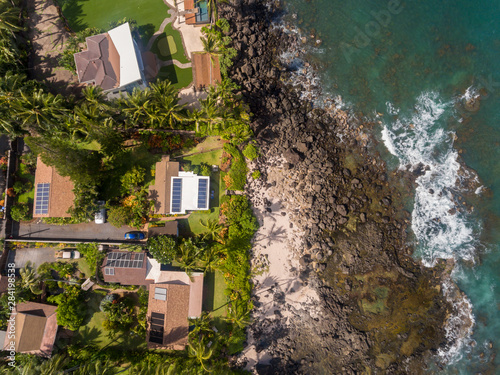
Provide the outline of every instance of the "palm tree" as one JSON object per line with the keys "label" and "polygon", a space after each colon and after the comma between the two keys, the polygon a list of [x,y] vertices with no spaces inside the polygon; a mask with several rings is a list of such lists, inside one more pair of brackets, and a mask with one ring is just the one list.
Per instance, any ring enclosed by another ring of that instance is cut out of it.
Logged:
{"label": "palm tree", "polygon": [[206,362],[210,360],[214,352],[214,348],[213,346],[209,348],[207,346],[202,340],[192,340],[188,347],[188,354],[191,358],[195,358],[206,372],[212,372],[208,368]]}
{"label": "palm tree", "polygon": [[210,33],[205,37],[201,37],[201,40],[203,45],[203,49],[209,56],[211,61],[210,70],[210,84],[212,84],[212,66],[215,65],[215,59],[216,55],[217,57],[221,55],[220,49],[221,45],[220,41],[216,37],[216,36]]}
{"label": "palm tree", "polygon": [[207,124],[207,120],[203,111],[198,110],[194,109],[190,114],[189,119],[195,123],[195,128],[197,133],[201,132],[200,131],[200,125]]}
{"label": "palm tree", "polygon": [[15,100],[13,104],[14,113],[20,122],[22,127],[33,133],[53,134],[55,130],[60,132],[61,128],[53,128],[61,123],[60,119],[69,111],[63,107],[63,97],[59,94],[55,96],[49,93],[45,93],[41,88],[31,93],[20,92],[20,97]]}
{"label": "palm tree", "polygon": [[65,356],[61,355],[54,355],[53,357],[45,361],[38,367],[39,375],[59,375],[64,373],[63,369],[66,367],[69,362],[69,358]]}
{"label": "palm tree", "polygon": [[85,364],[84,366],[79,368],[71,374],[76,375],[112,375],[117,374],[117,370],[114,364],[108,361],[105,362],[97,359],[97,361]]}
{"label": "palm tree", "polygon": [[209,238],[213,241],[219,241],[220,236],[219,235],[222,228],[222,227],[221,223],[220,225],[217,219],[208,219],[205,224],[201,218],[199,221],[200,225],[206,229],[204,233],[202,238],[205,239]]}
{"label": "palm tree", "polygon": [[148,123],[148,121],[151,117],[152,108],[151,99],[151,90],[148,88],[142,90],[135,88],[131,94],[126,97],[119,100],[119,105],[122,111],[131,119],[132,119],[134,124],[139,123]]}
{"label": "palm tree", "polygon": [[0,0],[0,35],[11,34],[9,35],[14,35],[14,32],[20,31],[24,28],[18,25],[19,19],[20,9],[16,7],[15,8],[12,4],[8,4],[6,0]]}
{"label": "palm tree", "polygon": [[233,301],[232,305],[229,309],[229,313],[226,319],[229,322],[240,328],[245,328],[251,321],[250,316],[250,312],[247,306],[242,304],[242,303],[237,301]]}
{"label": "palm tree", "polygon": [[206,131],[207,135],[212,133],[215,125],[219,125],[221,123],[222,119],[219,108],[215,99],[213,98],[207,97],[207,99],[200,101],[200,109],[203,113],[205,118],[207,119],[206,123],[207,127]]}
{"label": "palm tree", "polygon": [[177,260],[181,268],[183,268],[188,275],[191,276],[193,270],[199,268],[197,264],[198,258],[202,251],[197,245],[193,243],[192,238],[188,238],[183,240],[183,242],[179,246],[179,252]]}
{"label": "palm tree", "polygon": [[212,322],[210,316],[208,312],[204,311],[199,318],[190,320],[194,326],[190,333],[190,336],[197,337],[202,334],[207,332],[208,333],[213,333],[213,331],[210,326]]}
{"label": "palm tree", "polygon": [[162,80],[155,83],[151,84],[153,102],[156,107],[156,112],[158,115],[159,125],[160,129],[166,123],[170,129],[174,129],[176,124],[183,122],[186,118],[184,111],[184,106],[178,104],[179,101],[178,90],[172,86],[170,81]]}
{"label": "palm tree", "polygon": [[38,295],[42,293],[42,291],[39,286],[40,282],[39,278],[36,273],[35,269],[31,267],[31,263],[32,262],[28,261],[24,268],[19,271],[21,278],[21,288],[28,290],[29,289],[33,294]]}
{"label": "palm tree", "polygon": [[148,363],[143,363],[136,365],[132,368],[130,373],[132,373],[135,375],[171,375],[180,373],[179,369],[176,363],[169,363],[163,362],[161,365]]}

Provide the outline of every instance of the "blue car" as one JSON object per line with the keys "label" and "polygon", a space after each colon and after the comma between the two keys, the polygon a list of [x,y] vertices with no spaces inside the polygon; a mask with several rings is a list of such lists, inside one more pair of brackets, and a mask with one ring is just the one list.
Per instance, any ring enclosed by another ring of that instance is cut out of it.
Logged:
{"label": "blue car", "polygon": [[132,232],[127,232],[125,235],[125,239],[132,240],[141,240],[145,238],[145,237],[144,233],[136,231]]}

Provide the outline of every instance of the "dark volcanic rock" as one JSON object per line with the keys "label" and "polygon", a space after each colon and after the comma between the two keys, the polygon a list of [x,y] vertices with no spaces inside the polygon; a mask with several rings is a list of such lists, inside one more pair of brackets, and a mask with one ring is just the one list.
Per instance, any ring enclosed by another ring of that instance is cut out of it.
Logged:
{"label": "dark volcanic rock", "polygon": [[[287,374],[354,374],[367,372],[396,374],[421,372],[423,358],[438,349],[445,341],[444,321],[450,307],[436,288],[440,274],[437,270],[421,268],[409,255],[412,251],[407,246],[405,216],[398,211],[397,192],[393,191],[384,167],[360,141],[357,133],[350,130],[347,116],[335,115],[316,109],[308,102],[300,100],[296,89],[284,84],[290,76],[289,68],[282,67],[278,57],[287,46],[297,42],[296,37],[272,26],[273,4],[258,0],[240,0],[220,5],[220,16],[228,19],[232,27],[233,46],[239,50],[229,76],[241,89],[241,94],[253,115],[251,124],[262,155],[257,162],[261,172],[271,168],[283,169],[285,176],[278,183],[283,189],[285,200],[293,207],[289,211],[290,227],[299,228],[306,233],[305,244],[297,273],[302,281],[315,287],[321,297],[322,315],[314,318],[306,312],[293,311],[291,328],[266,330],[269,324],[265,318],[253,323],[251,330],[260,350],[266,350],[273,358],[271,366],[257,366],[258,373]],[[425,173],[428,168],[423,165],[407,168],[414,177]],[[284,294],[276,293],[277,303],[287,302]],[[264,204],[271,213],[270,202],[264,199]],[[275,160],[284,160],[284,165],[277,165]],[[342,142],[337,138],[342,132]],[[261,186],[273,188],[271,184]]]}

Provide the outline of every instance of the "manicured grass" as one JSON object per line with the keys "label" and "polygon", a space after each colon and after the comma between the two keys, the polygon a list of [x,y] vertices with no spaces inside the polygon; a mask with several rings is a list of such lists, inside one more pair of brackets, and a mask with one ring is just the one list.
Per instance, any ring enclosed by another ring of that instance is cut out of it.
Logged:
{"label": "manicured grass", "polygon": [[57,0],[62,9],[64,15],[68,20],[70,28],[74,31],[80,31],[88,27],[96,27],[108,31],[110,22],[114,22],[126,18],[136,20],[139,33],[145,45],[149,39],[159,28],[164,19],[170,17],[168,13],[169,7],[161,0],[122,0],[118,2],[111,0]]}
{"label": "manicured grass", "polygon": [[203,162],[208,164],[211,165],[220,165],[223,149],[207,152],[193,155],[184,157],[185,158],[182,159],[191,161],[192,165],[199,165]]}
{"label": "manicured grass", "polygon": [[77,266],[80,272],[86,275],[84,276],[87,278],[88,278],[92,276],[92,274],[90,270],[90,268],[85,258],[81,258],[76,262],[78,263]]}
{"label": "manicured grass", "polygon": [[178,67],[172,64],[172,65],[162,67],[158,72],[157,79],[165,80],[166,79],[170,81],[175,88],[180,89],[186,87],[190,85],[193,79],[192,72],[192,68],[188,68],[184,69]]}
{"label": "manicured grass", "polygon": [[204,278],[203,311],[210,311],[212,317],[218,317],[225,316],[227,311],[227,296],[223,293],[226,288],[223,275],[220,271],[208,272]]}
{"label": "manicured grass", "polygon": [[164,32],[157,37],[153,44],[151,48],[151,52],[155,53],[160,60],[164,61],[173,60],[177,60],[181,63],[186,63],[190,62],[185,53],[180,32],[174,29],[170,23],[165,27]]}
{"label": "manicured grass", "polygon": [[192,213],[187,220],[187,223],[189,227],[189,231],[193,234],[200,234],[205,232],[206,230],[200,223],[200,219],[205,223],[207,220],[214,219],[218,220],[219,216],[219,207],[212,208],[210,213]]}
{"label": "manicured grass", "polygon": [[205,151],[217,148],[221,148],[223,147],[223,143],[220,138],[221,137],[215,136],[207,136],[203,141],[199,143],[188,151],[184,152],[184,155],[187,155],[199,152],[205,152]]}

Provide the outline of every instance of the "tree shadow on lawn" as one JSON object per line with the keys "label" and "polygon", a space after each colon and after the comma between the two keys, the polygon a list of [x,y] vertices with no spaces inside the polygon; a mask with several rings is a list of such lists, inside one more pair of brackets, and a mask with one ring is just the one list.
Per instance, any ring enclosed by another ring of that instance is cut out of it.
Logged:
{"label": "tree shadow on lawn", "polygon": [[163,80],[167,79],[168,80],[173,84],[175,84],[179,83],[179,77],[177,76],[177,72],[173,63],[172,65],[164,66],[160,69],[158,73],[157,78]]}
{"label": "tree shadow on lawn", "polygon": [[86,23],[81,19],[87,15],[83,13],[83,11],[81,3],[89,0],[55,0],[61,9],[63,14],[66,19],[68,24],[72,31],[76,32],[81,31],[89,27],[90,26]]}

